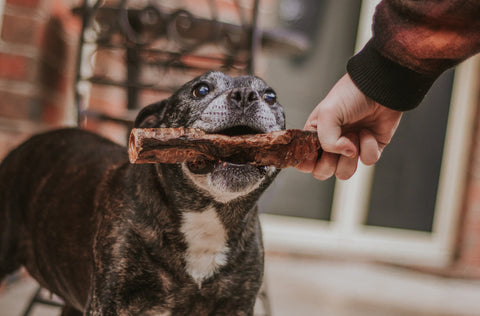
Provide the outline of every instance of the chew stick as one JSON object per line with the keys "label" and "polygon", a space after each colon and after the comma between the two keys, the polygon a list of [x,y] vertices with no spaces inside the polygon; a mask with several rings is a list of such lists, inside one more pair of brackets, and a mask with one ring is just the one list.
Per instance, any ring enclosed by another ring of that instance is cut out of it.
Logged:
{"label": "chew stick", "polygon": [[262,165],[283,168],[295,166],[305,159],[308,154],[317,152],[321,154],[320,146],[316,132],[292,129],[261,134],[230,136],[219,134],[208,134],[199,129],[185,128],[137,128],[132,129],[129,140],[129,158],[131,163],[168,163],[193,162],[202,160],[227,161],[232,163]]}

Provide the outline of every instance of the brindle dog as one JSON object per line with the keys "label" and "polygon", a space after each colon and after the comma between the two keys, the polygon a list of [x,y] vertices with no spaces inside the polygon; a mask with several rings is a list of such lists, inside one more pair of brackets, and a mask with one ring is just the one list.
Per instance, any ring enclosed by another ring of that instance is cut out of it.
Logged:
{"label": "brindle dog", "polygon": [[[0,167],[0,280],[23,265],[42,286],[59,295],[65,302],[64,315],[251,315],[262,280],[264,257],[256,201],[278,173],[275,168],[221,162],[131,165],[127,160],[127,149],[97,135],[77,129],[63,129],[35,136],[10,153]],[[168,99],[144,108],[136,118],[135,127],[198,127],[206,132],[232,135],[270,132],[286,128],[283,109],[277,102],[275,92],[262,80],[254,76],[231,77],[219,72],[209,72],[187,83]]]}

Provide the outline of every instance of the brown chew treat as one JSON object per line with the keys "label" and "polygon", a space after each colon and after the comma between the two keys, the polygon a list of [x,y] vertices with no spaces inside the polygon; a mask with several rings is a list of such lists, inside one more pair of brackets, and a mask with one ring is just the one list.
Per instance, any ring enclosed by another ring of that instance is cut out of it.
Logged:
{"label": "brown chew treat", "polygon": [[305,159],[308,154],[316,152],[321,153],[320,145],[315,131],[306,131],[293,129],[260,134],[233,136],[218,134],[208,134],[199,129],[187,128],[136,128],[131,131],[129,142],[129,157],[131,163],[168,163],[191,162],[204,160],[221,161],[243,164],[247,163],[258,165],[273,166],[279,168],[295,166]]}

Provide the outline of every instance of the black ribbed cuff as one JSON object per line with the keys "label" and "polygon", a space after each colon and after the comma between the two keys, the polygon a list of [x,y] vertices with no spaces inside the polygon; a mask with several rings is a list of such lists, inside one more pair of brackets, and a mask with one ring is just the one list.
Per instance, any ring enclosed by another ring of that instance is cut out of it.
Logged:
{"label": "black ribbed cuff", "polygon": [[347,71],[353,81],[362,92],[377,102],[389,108],[400,111],[405,111],[413,109],[418,106],[438,76],[430,76],[421,74],[398,64],[380,54],[373,46],[371,39],[360,52],[351,58],[347,64]]}

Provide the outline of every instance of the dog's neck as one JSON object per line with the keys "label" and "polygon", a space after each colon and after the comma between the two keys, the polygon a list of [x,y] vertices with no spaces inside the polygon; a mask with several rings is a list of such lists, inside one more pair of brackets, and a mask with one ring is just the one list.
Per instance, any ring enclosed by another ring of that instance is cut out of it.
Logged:
{"label": "dog's neck", "polygon": [[189,178],[181,171],[181,166],[166,165],[157,165],[157,172],[159,180],[164,188],[166,188],[165,193],[169,202],[173,209],[183,212],[189,212],[193,210],[205,210],[213,207],[216,211],[221,221],[228,229],[233,226],[235,227],[242,224],[247,214],[256,204],[261,194],[267,186],[267,184],[261,185],[256,189],[242,196],[232,194],[231,198],[227,198],[219,200],[216,195],[195,186]]}
{"label": "dog's neck", "polygon": [[[243,247],[237,247],[238,243],[247,242],[258,228],[258,215],[256,207],[256,202],[261,193],[261,189],[250,193],[246,196],[231,200],[226,203],[220,203],[204,192],[197,190],[186,181],[180,180],[176,172],[177,179],[170,173],[175,172],[175,168],[167,167],[157,167],[159,184],[164,188],[162,193],[170,209],[178,212],[179,218],[180,231],[183,235],[186,248],[184,258],[187,272],[200,288],[203,281],[210,277],[230,260],[235,260],[238,250]],[[179,181],[167,181],[174,178]],[[231,248],[227,245],[237,245]]]}

